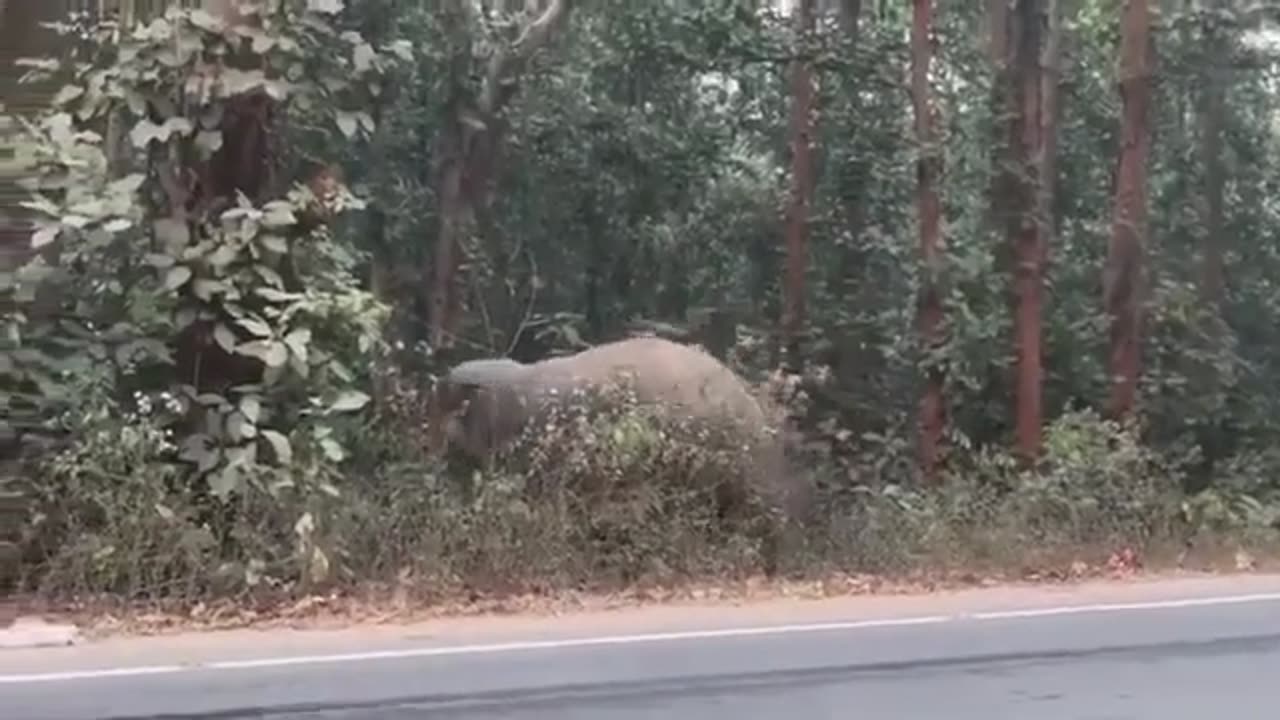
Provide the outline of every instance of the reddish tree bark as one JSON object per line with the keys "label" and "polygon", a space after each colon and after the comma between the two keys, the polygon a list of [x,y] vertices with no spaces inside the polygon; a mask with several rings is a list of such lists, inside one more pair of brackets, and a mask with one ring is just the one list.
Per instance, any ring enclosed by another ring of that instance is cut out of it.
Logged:
{"label": "reddish tree bark", "polygon": [[1026,461],[1034,460],[1040,453],[1042,409],[1042,346],[1043,262],[1046,253],[1043,241],[1043,208],[1039,185],[1042,151],[1042,100],[1043,74],[1040,61],[1044,16],[1041,0],[1018,0],[1009,19],[1010,33],[1007,46],[1010,70],[1011,121],[1008,126],[1011,167],[1015,174],[1009,185],[1012,210],[1007,216],[1006,231],[1013,261],[1015,369],[1015,433],[1017,450]]}
{"label": "reddish tree bark", "polygon": [[1146,189],[1146,167],[1150,144],[1149,110],[1150,100],[1150,13],[1147,0],[1127,0],[1121,25],[1119,93],[1122,101],[1121,145],[1118,163],[1112,231],[1104,273],[1105,304],[1110,320],[1109,347],[1109,368],[1112,379],[1107,413],[1117,419],[1127,417],[1134,408],[1141,365],[1140,351],[1144,273],[1144,242],[1147,228]]}
{"label": "reddish tree bark", "polygon": [[990,60],[998,69],[1007,62],[1007,45],[1009,10],[1009,0],[986,0],[985,17],[987,23],[988,41],[988,51]]}
{"label": "reddish tree bark", "polygon": [[[918,151],[917,168],[917,200],[919,247],[922,264],[922,279],[917,311],[917,319],[922,346],[928,351],[942,345],[944,338],[942,299],[937,281],[942,258],[941,208],[937,185],[943,166],[936,134],[936,125],[930,89],[929,71],[932,55],[933,0],[913,0],[911,40],[911,86]],[[943,368],[931,364],[926,371],[920,410],[920,459],[922,471],[927,478],[935,479],[946,420]]]}
{"label": "reddish tree bark", "polygon": [[[807,231],[813,188],[812,140],[815,97],[812,62],[799,54],[790,64],[791,105],[789,129],[791,156],[791,185],[786,214],[785,246],[786,252],[781,330],[785,362],[793,368],[799,366],[798,346],[806,321],[806,274],[808,262]],[[814,25],[814,0],[799,0],[793,12],[797,45],[807,38]]]}
{"label": "reddish tree bark", "polygon": [[[1011,101],[1011,65],[1007,49],[1010,30],[1008,0],[986,0],[985,16],[987,33],[987,49],[992,68],[992,82],[988,101],[992,118],[990,152],[990,173],[987,191],[987,221],[994,232],[1003,232],[1010,210],[1009,200],[1015,178],[1010,165],[1010,149],[1008,141],[1014,110]],[[997,265],[1003,272],[1009,265],[1007,255],[1000,253],[997,257]]]}
{"label": "reddish tree bark", "polygon": [[1047,252],[1056,229],[1055,199],[1057,186],[1058,134],[1060,88],[1062,72],[1064,5],[1069,5],[1071,0],[1048,0],[1047,11],[1047,34],[1044,45],[1042,65],[1043,71],[1042,81],[1041,136],[1042,151],[1039,170],[1041,198],[1040,202],[1044,215],[1042,248],[1046,251],[1041,257],[1042,266],[1047,267]]}

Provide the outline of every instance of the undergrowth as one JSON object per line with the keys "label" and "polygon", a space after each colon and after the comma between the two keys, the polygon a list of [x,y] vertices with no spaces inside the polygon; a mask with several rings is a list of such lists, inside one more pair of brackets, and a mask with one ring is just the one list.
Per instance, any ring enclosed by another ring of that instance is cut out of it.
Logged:
{"label": "undergrowth", "polygon": [[[388,345],[414,338],[388,318],[421,328],[414,306],[427,281],[419,251],[440,206],[420,181],[451,129],[435,124],[439,80],[470,66],[439,50],[432,12],[399,18],[416,31],[402,38],[344,3],[288,0],[226,18],[176,5],[132,28],[78,14],[55,26],[68,42],[61,56],[23,60],[24,68],[62,85],[48,109],[21,123],[17,154],[32,161],[33,255],[0,276],[0,449],[48,441],[49,451],[0,453],[0,498],[18,483],[32,504],[18,543],[0,542],[22,548],[19,589],[53,601],[100,597],[196,604],[215,598],[289,598],[392,584],[424,600],[750,576],[767,569],[801,577],[843,572],[907,575],[940,571],[1030,574],[1186,546],[1273,547],[1280,518],[1280,451],[1271,448],[1270,336],[1247,329],[1275,305],[1271,283],[1233,285],[1234,341],[1212,334],[1212,352],[1193,351],[1188,293],[1162,272],[1152,319],[1148,429],[1115,426],[1086,411],[1061,414],[1045,429],[1044,458],[1028,469],[1002,449],[1003,303],[977,205],[957,215],[953,257],[957,293],[949,299],[948,397],[957,430],[938,483],[927,487],[916,477],[913,422],[920,356],[911,327],[916,274],[899,241],[910,197],[900,182],[873,183],[837,193],[868,204],[838,212],[861,218],[862,238],[823,235],[843,223],[815,223],[815,261],[834,277],[814,286],[811,363],[836,362],[821,379],[784,377],[787,468],[703,428],[658,417],[622,398],[600,413],[573,412],[532,425],[512,450],[479,467],[434,457],[420,383],[384,368]],[[556,343],[580,347],[579,305],[601,293],[592,340],[619,334],[618,318],[773,293],[753,278],[774,275],[775,260],[746,246],[773,247],[774,175],[758,150],[774,143],[754,118],[726,135],[757,140],[698,150],[709,162],[688,162],[694,136],[670,136],[628,169],[685,157],[656,175],[683,197],[657,196],[616,171],[584,134],[544,132],[582,111],[622,129],[640,121],[574,90],[588,74],[574,72],[525,97],[553,115],[511,116],[511,176],[523,178],[484,226],[521,243],[493,255],[531,261],[529,311],[544,281],[532,260],[559,262],[584,250],[645,271],[610,279],[567,262],[529,312],[493,300],[519,288],[514,273],[469,256],[459,279],[504,313],[474,312],[467,325],[520,328],[507,353],[544,357]],[[1092,298],[1095,264],[1064,251],[1055,279],[1064,300],[1046,320],[1050,373],[1047,386],[1056,397],[1096,398],[1092,365],[1080,352],[1103,335]],[[746,369],[770,366],[771,335],[726,311],[709,314],[706,327]],[[907,169],[910,145],[883,128],[845,136],[877,139],[879,159],[832,165]],[[959,188],[973,184],[965,166],[990,164],[986,145],[952,142],[948,175]],[[898,120],[892,94],[827,114],[830,121]],[[1210,362],[1222,379],[1254,364],[1253,380],[1190,392],[1188,381]],[[635,47],[668,48],[673,39],[646,14]],[[347,166],[382,220],[342,220],[367,204],[341,180]],[[273,120],[245,133],[230,122],[251,107],[270,107]],[[240,141],[277,126],[281,147],[244,153]],[[1198,435],[1209,459],[1181,453],[1182,435]],[[1085,178],[1075,194],[1096,200],[1099,178]],[[1185,206],[1180,190],[1152,198],[1164,207]],[[1279,224],[1261,201],[1254,230]],[[644,125],[633,138],[667,138],[662,125]],[[1065,240],[1100,248],[1092,233],[1072,231]],[[438,372],[440,357],[417,352],[413,362]],[[581,47],[601,53],[604,39],[578,34]],[[415,270],[402,278],[389,266],[411,257]],[[956,127],[976,129],[987,121],[980,111]],[[746,78],[766,66],[754,61],[735,69]],[[1072,216],[1067,227],[1093,225],[1093,216]],[[267,164],[279,164],[279,177],[261,183]],[[691,107],[674,94],[663,108]]]}
{"label": "undergrowth", "polygon": [[[255,482],[229,506],[183,486],[173,464],[157,460],[171,450],[164,430],[144,413],[112,413],[109,399],[76,420],[73,442],[35,469],[48,479],[29,537],[24,589],[48,600],[99,597],[194,604],[213,598],[270,598],[393,585],[423,601],[563,590],[610,590],[632,585],[672,585],[711,578],[731,580],[758,574],[767,563],[768,502],[743,502],[744,459],[688,428],[667,424],[627,402],[593,415],[572,412],[524,438],[489,465],[460,468],[424,453],[425,416],[411,386],[392,380],[393,391],[365,421],[343,427],[341,441],[353,451],[338,495],[319,505],[315,496]],[[1169,460],[1141,445],[1137,433],[1085,413],[1066,413],[1046,430],[1044,459],[1034,468],[1022,469],[1010,456],[989,450],[954,453],[938,487],[923,487],[909,478],[850,484],[846,465],[793,460],[794,481],[813,487],[807,515],[799,522],[799,542],[786,547],[777,568],[789,576],[817,576],[834,572],[903,576],[932,572],[1020,575],[1062,572],[1073,563],[1102,564],[1109,554],[1128,547],[1141,555],[1210,538],[1232,537],[1237,547],[1275,544],[1275,517],[1257,497],[1267,482],[1268,454],[1242,456],[1228,467],[1233,477],[1212,494],[1183,495],[1182,467],[1191,459]]]}

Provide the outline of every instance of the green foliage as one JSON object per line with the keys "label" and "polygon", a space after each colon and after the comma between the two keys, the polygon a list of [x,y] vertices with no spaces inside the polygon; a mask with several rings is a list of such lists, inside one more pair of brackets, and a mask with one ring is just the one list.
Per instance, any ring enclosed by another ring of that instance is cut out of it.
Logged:
{"label": "green foliage", "polygon": [[1091,412],[1065,413],[1046,429],[1044,457],[1036,468],[1026,468],[1006,450],[980,449],[952,468],[941,489],[926,489],[890,483],[879,487],[867,487],[834,498],[833,522],[819,542],[836,558],[844,558],[847,567],[902,571],[917,567],[947,567],[962,571],[1059,570],[1076,561],[1099,563],[1118,548],[1154,548],[1177,543],[1184,519],[1178,503],[1181,466],[1144,447],[1133,430],[1100,420]]}
{"label": "green foliage", "polygon": [[[817,73],[817,187],[810,206],[806,369],[789,383],[794,457],[819,488],[819,512],[794,563],[903,571],[935,563],[1006,568],[1208,532],[1276,534],[1277,343],[1280,189],[1276,51],[1248,40],[1257,20],[1241,12],[1168,12],[1158,27],[1149,196],[1151,227],[1140,418],[1132,428],[1105,423],[1089,412],[1105,394],[1107,327],[1099,295],[1119,141],[1117,5],[1099,0],[1069,5],[1044,326],[1045,458],[1025,469],[1006,452],[1012,391],[1008,248],[990,213],[996,120],[981,3],[938,3],[934,83],[943,158],[945,343],[925,350],[917,342],[918,249],[905,5],[865,7],[856,39],[828,17],[800,44],[786,19],[743,3],[576,3],[568,20],[515,81],[511,102],[494,122],[502,137],[482,194],[493,194],[462,248],[462,352],[534,359],[643,328],[704,344],[752,380],[767,376],[780,301],[782,210],[788,186],[787,65],[795,52],[813,58]],[[236,587],[410,576],[422,592],[748,570],[761,560],[754,528],[716,516],[710,497],[744,458],[705,451],[694,435],[655,428],[634,408],[529,436],[519,453],[476,475],[426,455],[427,391],[437,358],[422,343],[453,111],[481,93],[486,70],[529,18],[521,11],[448,15],[440,2],[266,2],[259,21],[230,29],[203,12],[174,10],[138,28],[68,22],[74,63],[27,62],[37,74],[60,71],[63,84],[50,111],[28,123],[23,153],[36,159],[37,258],[0,277],[7,344],[0,346],[0,407],[27,426],[61,427],[73,440],[44,468],[46,510],[76,500],[40,522],[51,587],[160,592],[187,575],[204,587]],[[1202,89],[1216,82],[1225,89],[1225,295],[1213,308],[1198,285],[1206,238]],[[262,188],[229,188],[213,170],[243,136],[228,130],[228,110],[261,93],[277,102],[270,129],[282,151],[259,166]],[[949,435],[943,488],[922,488],[916,476],[915,432],[923,366],[946,368]],[[332,162],[353,188],[291,183]],[[109,558],[163,555],[144,578]],[[142,418],[118,418],[138,392],[158,409]],[[125,523],[115,507],[145,508]]]}
{"label": "green foliage", "polygon": [[[51,109],[27,124],[23,142],[34,161],[31,209],[39,219],[32,246],[42,252],[18,271],[8,293],[18,310],[7,317],[13,343],[6,351],[2,375],[5,407],[23,407],[48,426],[71,432],[71,445],[47,470],[55,484],[128,477],[131,485],[150,485],[157,502],[178,486],[225,504],[252,493],[337,496],[346,452],[334,432],[344,416],[364,409],[371,397],[359,388],[369,377],[356,369],[375,361],[385,311],[355,276],[358,251],[312,220],[364,206],[344,188],[297,185],[277,199],[255,200],[218,177],[236,157],[219,151],[246,133],[226,119],[255,101],[277,103],[299,138],[315,132],[346,139],[375,128],[360,106],[378,91],[379,74],[409,54],[403,42],[378,50],[352,32],[341,32],[328,11],[309,11],[302,4],[272,2],[249,21],[231,26],[203,11],[172,8],[146,24],[121,29],[110,22],[60,25],[62,33],[81,39],[70,72]],[[121,399],[163,393],[168,405],[162,417],[110,419]],[[161,513],[169,524],[197,531],[208,518],[180,523],[172,513]],[[322,549],[309,547],[302,568],[324,565]],[[304,536],[315,520],[308,511],[297,521]],[[87,372],[101,392],[81,393]],[[100,507],[107,487],[86,490]],[[53,299],[47,308],[35,304],[40,290]],[[117,501],[132,499],[124,488]]]}

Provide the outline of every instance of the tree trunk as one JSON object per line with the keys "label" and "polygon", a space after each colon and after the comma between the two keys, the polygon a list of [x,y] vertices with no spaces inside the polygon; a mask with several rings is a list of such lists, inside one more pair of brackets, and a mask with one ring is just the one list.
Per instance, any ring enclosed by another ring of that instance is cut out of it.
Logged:
{"label": "tree trunk", "polygon": [[[1011,102],[1012,68],[1007,50],[1010,27],[1009,23],[1008,0],[986,0],[987,48],[992,70],[992,83],[988,100],[992,118],[990,168],[987,204],[987,220],[991,228],[1001,233],[1011,210],[1008,204],[1014,178],[1010,165],[1010,150],[1008,143],[1014,109]],[[998,262],[1002,270],[1007,266],[1007,258],[1000,254]]]}
{"label": "tree trunk", "polygon": [[1009,11],[1009,0],[986,0],[986,7],[985,16],[987,24],[989,60],[997,69],[1005,65],[1007,58],[1007,46]]}
{"label": "tree trunk", "polygon": [[[917,201],[919,244],[922,264],[921,290],[917,311],[921,345],[930,354],[944,343],[943,306],[938,282],[942,259],[941,209],[937,185],[941,174],[942,160],[936,132],[933,103],[931,98],[929,71],[932,55],[933,0],[913,0],[911,43],[911,86],[918,151],[917,168]],[[945,425],[944,372],[941,366],[930,363],[925,374],[925,385],[920,410],[920,457],[922,473],[930,480],[935,479]]]}
{"label": "tree trunk", "polygon": [[[1057,180],[1059,105],[1062,73],[1063,39],[1063,21],[1069,9],[1070,0],[1047,0],[1047,33],[1044,46],[1042,66],[1043,70],[1041,133],[1042,150],[1039,168],[1041,200],[1040,204],[1044,212],[1043,237],[1042,247],[1047,251],[1057,230],[1056,196]],[[1042,267],[1047,267],[1047,256],[1041,256]]]}
{"label": "tree trunk", "polygon": [[860,28],[860,21],[862,9],[862,0],[841,0],[839,19],[841,31],[851,43],[856,43]]}
{"label": "tree trunk", "polygon": [[[156,169],[159,183],[164,190],[169,219],[190,226],[194,236],[196,226],[235,204],[240,192],[256,205],[281,192],[280,179],[277,172],[280,150],[279,134],[276,130],[278,104],[265,91],[257,89],[228,98],[221,117],[222,144],[206,162],[171,161]],[[263,367],[261,361],[224,350],[213,338],[213,321],[205,319],[185,326],[174,341],[175,372],[197,390],[220,392],[229,387],[260,381]],[[207,9],[221,17],[229,27],[254,26],[264,20],[241,12],[238,5],[228,0],[209,3]],[[244,69],[259,62],[259,57],[230,54],[223,59],[229,66]],[[199,178],[196,183],[184,182],[187,177]]]}
{"label": "tree trunk", "polygon": [[1041,46],[1044,17],[1041,0],[1018,0],[1010,19],[1009,62],[1014,81],[1010,86],[1013,103],[1009,142],[1012,166],[1016,174],[1011,183],[1013,210],[1007,217],[1007,236],[1014,264],[1015,428],[1017,450],[1024,460],[1031,461],[1039,456],[1042,412],[1042,345],[1043,259],[1045,252],[1042,235],[1043,213],[1039,183],[1042,153],[1042,93]]}
{"label": "tree trunk", "polygon": [[[466,86],[470,68],[471,43],[465,40],[455,52],[451,73],[454,86],[446,127],[438,147],[439,158],[436,176],[439,216],[428,295],[428,341],[433,350],[447,349],[454,345],[463,310],[460,287],[464,242],[481,226],[487,225],[494,194],[495,167],[505,131],[502,114],[517,91],[524,71],[532,55],[549,43],[555,31],[567,20],[571,0],[529,0],[525,5],[527,18],[515,42],[493,51],[479,90],[473,93]],[[468,0],[450,0],[443,12],[446,23],[455,38],[471,32]]]}
{"label": "tree trunk", "polygon": [[[835,169],[835,181],[848,236],[853,242],[840,244],[839,264],[836,269],[836,277],[840,278],[838,299],[842,302],[848,302],[847,288],[855,283],[866,262],[865,253],[859,251],[857,239],[862,235],[866,222],[866,188],[869,163],[862,157],[862,153],[855,152],[854,156]],[[842,0],[839,17],[841,30],[850,61],[857,62],[855,55],[858,46],[861,26],[862,0]],[[845,93],[849,100],[848,117],[855,119],[861,117],[862,105],[860,94],[862,86],[857,76],[845,79]]]}
{"label": "tree trunk", "polygon": [[[807,234],[808,216],[813,190],[812,143],[814,104],[813,70],[811,61],[804,57],[796,57],[790,65],[791,105],[789,134],[791,154],[791,186],[787,209],[785,242],[786,252],[781,336],[784,362],[794,370],[799,367],[799,344],[806,320],[806,273],[808,261]],[[814,0],[798,0],[794,13],[795,38],[798,46],[806,41],[813,28]]]}
{"label": "tree trunk", "polygon": [[[1224,381],[1218,361],[1228,329],[1222,307],[1225,290],[1224,250],[1228,240],[1224,228],[1224,196],[1223,135],[1227,112],[1226,95],[1231,83],[1230,41],[1219,24],[1212,22],[1204,30],[1203,41],[1208,59],[1202,75],[1202,89],[1195,109],[1200,128],[1200,154],[1204,169],[1203,238],[1201,248],[1198,288],[1202,311],[1199,317],[1201,352],[1189,354],[1192,376],[1195,380],[1195,392],[1208,404],[1193,424],[1203,463],[1203,474],[1198,480],[1202,483],[1213,477],[1213,470],[1217,462],[1228,455],[1233,444],[1230,419],[1224,415]],[[1221,13],[1226,8],[1220,0],[1209,5],[1210,9]]]}
{"label": "tree trunk", "polygon": [[464,141],[465,131],[457,128],[446,132],[445,146],[447,155],[440,169],[437,189],[439,219],[428,300],[429,333],[428,342],[433,351],[453,347],[461,311],[460,286],[461,255],[464,243],[474,229],[474,209],[464,191],[464,177],[468,171]]}
{"label": "tree trunk", "polygon": [[1121,146],[1118,164],[1112,232],[1104,274],[1105,303],[1110,318],[1109,363],[1111,382],[1108,412],[1112,418],[1121,419],[1130,415],[1135,405],[1140,368],[1141,321],[1144,286],[1143,248],[1146,231],[1146,167],[1150,143],[1149,111],[1150,97],[1150,21],[1148,0],[1127,0],[1121,26],[1119,94],[1122,102]]}
{"label": "tree trunk", "polygon": [[1205,227],[1200,284],[1201,297],[1214,313],[1218,312],[1225,284],[1223,250],[1225,238],[1223,234],[1224,213],[1223,209],[1225,176],[1222,157],[1222,136],[1226,110],[1225,90],[1228,83],[1228,58],[1221,30],[1215,27],[1210,30],[1207,40],[1210,62],[1203,91],[1201,115],[1202,131],[1202,155],[1205,166]]}

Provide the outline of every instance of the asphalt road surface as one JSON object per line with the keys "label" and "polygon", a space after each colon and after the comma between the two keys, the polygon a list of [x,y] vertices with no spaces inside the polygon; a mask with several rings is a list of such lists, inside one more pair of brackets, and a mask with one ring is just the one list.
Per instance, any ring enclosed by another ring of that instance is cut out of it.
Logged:
{"label": "asphalt road surface", "polygon": [[1100,720],[1142,719],[1273,718],[1280,710],[1280,578],[1257,578],[1151,583],[1114,590],[978,592],[953,597],[831,601],[783,606],[670,611],[596,623],[551,619],[504,625],[475,621],[450,631],[447,620],[415,630],[361,630],[328,635],[269,631],[208,638],[135,641],[0,654],[0,717],[4,720],[95,720],[107,718],[270,718],[274,720],[408,720],[420,718],[508,718],[526,720],[813,718]]}

